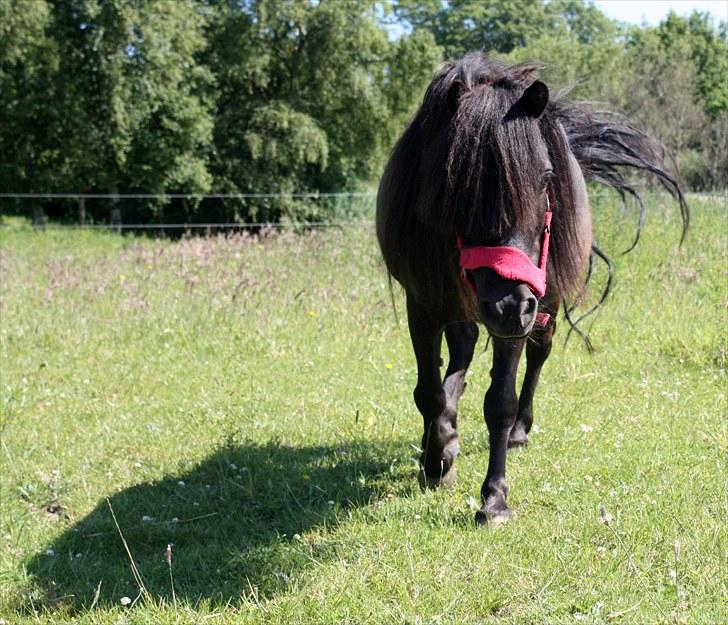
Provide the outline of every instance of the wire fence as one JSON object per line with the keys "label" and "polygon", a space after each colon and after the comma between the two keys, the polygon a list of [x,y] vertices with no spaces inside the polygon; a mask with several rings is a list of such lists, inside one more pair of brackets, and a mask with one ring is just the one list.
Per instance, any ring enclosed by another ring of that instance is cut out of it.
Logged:
{"label": "wire fence", "polygon": [[[339,208],[327,212],[333,216],[329,218],[273,221],[254,220],[212,221],[180,221],[165,223],[138,222],[122,223],[123,211],[117,208],[115,215],[113,207],[109,222],[94,222],[86,220],[82,213],[76,223],[49,221],[45,213],[36,206],[27,208],[24,216],[32,220],[19,223],[15,221],[7,222],[3,217],[4,211],[0,210],[0,229],[23,230],[35,229],[62,230],[101,230],[121,232],[195,233],[210,234],[223,232],[268,229],[322,229],[343,227],[353,225],[372,225],[376,193],[370,192],[308,193],[177,193],[159,194],[147,193],[12,193],[2,192],[0,200],[26,201],[53,200],[75,200],[83,205],[86,200],[107,201],[112,208],[117,202],[125,200],[171,200],[176,199],[213,200],[294,200],[337,201]],[[689,193],[690,199],[723,200],[728,208],[728,190],[720,192]],[[590,198],[600,198],[614,196],[610,191],[591,191]],[[341,201],[356,202],[356,210],[341,210]],[[348,215],[344,218],[336,218],[337,213]]]}
{"label": "wire fence", "polygon": [[[1,192],[0,197],[0,227],[13,228],[107,230],[131,232],[152,232],[176,234],[190,232],[215,233],[224,231],[295,228],[304,229],[339,227],[354,223],[371,223],[374,211],[375,192],[203,193],[113,193],[25,192],[19,193]],[[3,219],[3,214],[29,219],[30,223]]]}
{"label": "wire fence", "polygon": [[280,229],[294,228],[311,229],[319,229],[343,227],[351,225],[373,225],[374,219],[351,219],[347,220],[311,222],[304,221],[298,222],[226,222],[194,223],[146,224],[45,224],[41,226],[29,223],[23,224],[8,224],[0,221],[0,228],[15,230],[45,229],[52,230],[92,230],[125,231],[148,230],[153,231],[176,230],[186,231],[201,230],[237,230]]}
{"label": "wire fence", "polygon": [[301,192],[299,193],[167,193],[163,194],[143,193],[119,193],[115,194],[105,193],[0,193],[0,198],[8,199],[12,198],[19,199],[106,199],[111,201],[123,199],[252,199],[307,199],[330,198],[374,198],[377,194],[370,192],[347,192],[329,193]]}

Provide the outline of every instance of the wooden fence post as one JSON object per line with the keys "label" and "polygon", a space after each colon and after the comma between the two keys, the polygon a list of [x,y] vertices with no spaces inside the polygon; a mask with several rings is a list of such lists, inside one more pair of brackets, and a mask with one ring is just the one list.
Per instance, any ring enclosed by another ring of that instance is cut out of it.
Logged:
{"label": "wooden fence post", "polygon": [[110,191],[111,195],[111,201],[110,220],[111,226],[119,231],[122,229],[120,227],[122,223],[121,210],[119,205],[118,190],[117,185],[114,183],[111,187]]}
{"label": "wooden fence post", "polygon": [[46,224],[46,216],[41,205],[35,204],[33,206],[33,224],[36,229],[44,229]]}
{"label": "wooden fence post", "polygon": [[81,226],[85,225],[86,217],[86,206],[84,197],[78,197],[78,204],[77,208],[78,212],[78,221]]}

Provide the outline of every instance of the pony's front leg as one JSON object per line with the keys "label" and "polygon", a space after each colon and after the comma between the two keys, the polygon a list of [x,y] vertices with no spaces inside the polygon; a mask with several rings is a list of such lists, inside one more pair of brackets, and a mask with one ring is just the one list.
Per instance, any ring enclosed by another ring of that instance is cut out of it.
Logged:
{"label": "pony's front leg", "polygon": [[417,407],[423,417],[424,427],[422,442],[420,481],[422,486],[450,485],[455,479],[454,461],[459,450],[456,419],[456,409],[452,401],[448,401],[448,397],[442,383],[440,372],[441,358],[441,347],[444,323],[440,321],[427,309],[417,302],[415,298],[408,294],[407,301],[408,321],[411,338],[417,363],[418,375],[417,384],[414,391],[414,399]]}
{"label": "pony's front leg", "polygon": [[[526,345],[526,370],[519,397],[517,419],[510,433],[508,444],[509,448],[523,446],[528,443],[528,435],[533,423],[533,400],[535,391],[539,378],[541,370],[551,351],[553,337],[556,327],[556,316],[555,311],[545,327],[534,330],[531,334]],[[558,310],[558,305],[554,305],[551,310]]]}
{"label": "pony's front leg", "polygon": [[518,401],[515,389],[516,375],[519,361],[526,339],[501,339],[493,337],[493,366],[491,372],[491,384],[485,396],[484,405],[485,420],[489,431],[490,449],[488,469],[481,491],[483,506],[476,514],[476,524],[485,525],[491,520],[504,520],[510,517],[511,513],[506,503],[508,488],[506,480],[506,457],[509,434],[516,420],[518,408]]}
{"label": "pony's front leg", "polygon": [[446,395],[446,402],[456,411],[458,403],[466,387],[465,375],[472,360],[479,333],[477,324],[473,322],[454,322],[446,325],[444,331],[449,353],[449,361],[443,385]]}

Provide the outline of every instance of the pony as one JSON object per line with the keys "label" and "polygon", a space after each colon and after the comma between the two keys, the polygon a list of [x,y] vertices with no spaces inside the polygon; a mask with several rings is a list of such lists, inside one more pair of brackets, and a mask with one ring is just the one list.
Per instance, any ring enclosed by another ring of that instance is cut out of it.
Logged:
{"label": "pony", "polygon": [[[570,103],[563,94],[551,98],[547,85],[537,78],[537,66],[524,64],[511,65],[487,58],[483,53],[471,53],[446,65],[435,75],[416,114],[395,145],[382,176],[377,194],[376,233],[389,276],[404,287],[409,330],[418,371],[413,401],[423,418],[419,479],[422,488],[451,485],[456,480],[455,459],[458,454],[457,409],[482,322],[492,343],[493,360],[490,385],[484,397],[484,415],[489,435],[489,462],[481,492],[482,506],[474,516],[478,526],[503,521],[512,515],[507,505],[506,456],[508,448],[526,445],[533,420],[533,400],[540,373],[550,353],[560,304],[584,291],[595,255],[607,259],[594,243],[586,179],[597,181],[638,202],[640,218],[634,245],[638,242],[644,206],[636,187],[625,174],[629,171],[651,174],[679,202],[685,238],[689,220],[688,206],[676,177],[669,172],[662,144],[615,113],[594,111],[586,103]],[[516,393],[516,373],[524,349],[527,367],[520,392]],[[450,354],[443,380],[441,353],[443,333]]]}

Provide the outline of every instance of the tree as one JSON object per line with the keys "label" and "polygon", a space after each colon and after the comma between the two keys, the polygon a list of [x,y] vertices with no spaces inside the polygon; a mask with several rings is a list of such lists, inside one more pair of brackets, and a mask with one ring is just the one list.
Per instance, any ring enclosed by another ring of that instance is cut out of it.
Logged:
{"label": "tree", "polygon": [[[142,190],[150,192],[209,190],[212,180],[207,167],[212,138],[209,73],[195,59],[204,45],[203,30],[204,16],[192,0],[145,2],[138,0],[28,0],[17,2],[2,0],[0,18],[4,32],[0,52],[0,102],[4,121],[0,144],[13,160],[0,173],[8,190],[52,192]],[[145,219],[161,209],[161,204],[147,203],[142,214]]]}
{"label": "tree", "polygon": [[481,49],[492,55],[505,56],[511,61],[540,63],[544,68],[543,77],[554,85],[575,87],[575,96],[596,97],[604,93],[606,84],[617,80],[619,64],[624,53],[623,46],[619,41],[619,30],[615,22],[607,17],[596,7],[581,0],[553,0],[549,2],[528,0],[501,0],[490,2],[481,2],[477,0],[430,0],[423,2],[412,0],[399,0],[395,5],[395,13],[412,29],[431,33],[449,58],[459,56],[468,51]]}
{"label": "tree", "polygon": [[3,189],[24,192],[55,189],[57,172],[63,171],[67,163],[62,154],[63,143],[56,126],[58,112],[53,106],[55,99],[53,85],[59,62],[58,48],[47,32],[51,16],[51,8],[45,1],[27,2],[20,7],[11,0],[0,0],[0,121],[0,185]]}
{"label": "tree", "polygon": [[196,54],[203,48],[202,17],[193,2],[184,0],[152,3],[126,0],[110,0],[100,3],[90,0],[54,0],[52,28],[60,50],[61,61],[58,74],[60,105],[65,112],[63,124],[72,152],[74,183],[71,189],[99,189],[114,193],[121,189],[162,193],[166,191],[207,191],[212,179],[207,170],[207,158],[211,145],[212,122],[206,90],[210,80],[209,74],[196,62]]}
{"label": "tree", "polygon": [[436,43],[443,48],[446,58],[455,58],[473,50],[482,50],[507,54],[516,48],[524,46],[530,39],[552,31],[555,22],[543,1],[523,0],[500,0],[496,2],[485,2],[478,0],[398,0],[395,4],[395,14],[411,28],[426,30],[434,36]]}
{"label": "tree", "polygon": [[[321,203],[293,198],[294,192],[352,191],[377,179],[390,147],[416,107],[439,61],[476,48],[512,61],[542,63],[542,76],[553,89],[572,85],[572,96],[608,102],[640,119],[678,154],[689,184],[702,188],[728,184],[728,43],[725,23],[716,29],[707,15],[695,13],[686,19],[671,13],[657,28],[627,28],[606,17],[596,6],[583,0],[103,0],[0,0],[0,183],[5,190],[27,192],[202,192],[282,193],[283,199],[199,203],[185,200],[124,203],[127,220],[250,220],[306,219],[322,215]],[[76,208],[65,202],[36,205],[55,215],[67,215]],[[96,218],[108,218],[109,204],[91,204],[88,211]],[[116,219],[120,204],[111,203]]]}
{"label": "tree", "polygon": [[724,24],[722,30],[716,30],[708,14],[695,11],[687,18],[681,17],[671,11],[667,17],[657,28],[657,35],[664,50],[669,50],[684,44],[688,45],[685,52],[694,62],[697,75],[697,80],[700,96],[705,110],[709,115],[714,116],[728,110],[728,41]]}
{"label": "tree", "polygon": [[625,110],[642,120],[676,155],[684,177],[691,188],[706,189],[725,187],[728,183],[728,147],[725,140],[728,115],[728,84],[725,79],[728,68],[728,46],[725,39],[725,28],[720,35],[713,27],[707,16],[695,12],[687,19],[672,13],[656,28],[632,29],[627,39],[627,64],[631,69],[631,79],[626,82],[623,92]]}
{"label": "tree", "polygon": [[579,0],[554,0],[546,6],[553,21],[553,27],[549,32],[537,34],[529,38],[524,46],[515,50],[508,55],[509,60],[517,62],[536,62],[542,66],[541,76],[554,90],[569,88],[571,97],[601,101],[613,101],[615,95],[621,91],[624,71],[624,47],[619,42],[619,30],[616,24],[592,5],[586,5]]}
{"label": "tree", "polygon": [[[429,35],[416,34],[392,43],[377,18],[378,3],[349,0],[313,3],[306,0],[251,0],[247,2],[216,2],[208,29],[209,46],[204,60],[214,75],[218,90],[215,132],[216,151],[213,168],[218,188],[229,191],[290,193],[315,190],[325,192],[350,189],[376,176],[388,149],[428,82],[441,54]],[[316,206],[289,199],[276,201],[269,200],[228,206],[232,218],[277,219],[284,215],[295,218],[316,216]]]}

